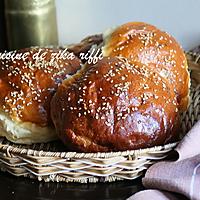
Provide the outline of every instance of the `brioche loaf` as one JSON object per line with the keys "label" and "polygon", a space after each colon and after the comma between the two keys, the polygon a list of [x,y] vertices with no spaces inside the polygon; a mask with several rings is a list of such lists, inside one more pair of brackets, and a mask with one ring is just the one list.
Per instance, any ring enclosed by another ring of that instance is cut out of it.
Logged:
{"label": "brioche loaf", "polygon": [[[47,142],[56,138],[55,130],[52,123],[50,115],[50,101],[57,87],[68,75],[76,72],[80,67],[80,63],[79,59],[75,57],[73,60],[67,59],[55,59],[52,61],[51,53],[59,53],[60,49],[42,48],[29,48],[25,49],[19,50],[14,54],[23,55],[27,54],[26,60],[20,59],[0,59],[0,92],[1,90],[0,99],[0,135],[5,137],[12,142],[28,144],[40,142]],[[45,54],[45,58],[34,59],[35,53]]]}

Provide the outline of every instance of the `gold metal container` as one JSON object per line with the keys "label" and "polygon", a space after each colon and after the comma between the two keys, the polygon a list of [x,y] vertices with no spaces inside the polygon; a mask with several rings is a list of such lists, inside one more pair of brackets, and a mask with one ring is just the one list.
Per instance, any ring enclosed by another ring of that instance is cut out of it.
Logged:
{"label": "gold metal container", "polygon": [[33,46],[37,46],[58,45],[58,41],[57,26],[56,16],[55,1],[53,0],[5,0],[5,11],[6,21],[7,33],[8,45],[9,49],[16,49]]}

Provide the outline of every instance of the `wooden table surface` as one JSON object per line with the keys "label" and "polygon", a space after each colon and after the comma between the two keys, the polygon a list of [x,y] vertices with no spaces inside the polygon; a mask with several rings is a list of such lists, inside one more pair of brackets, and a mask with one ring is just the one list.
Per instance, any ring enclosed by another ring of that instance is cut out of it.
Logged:
{"label": "wooden table surface", "polygon": [[40,182],[36,180],[20,177],[15,177],[7,173],[0,172],[0,200],[60,200],[99,200],[122,200],[127,198],[136,192],[143,189],[141,182],[141,178],[131,181],[120,181],[112,183],[97,183],[93,184],[93,183],[89,184],[71,183],[50,183]]}

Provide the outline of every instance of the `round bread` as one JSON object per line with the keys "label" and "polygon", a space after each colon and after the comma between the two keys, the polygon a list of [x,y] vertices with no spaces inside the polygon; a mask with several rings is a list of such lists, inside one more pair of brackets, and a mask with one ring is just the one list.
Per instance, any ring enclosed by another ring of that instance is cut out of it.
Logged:
{"label": "round bread", "polygon": [[[14,55],[18,55],[18,57],[26,54],[26,58],[22,59],[5,58],[0,60],[0,92],[1,90],[0,99],[0,136],[4,136],[9,140],[16,143],[23,143],[27,144],[50,141],[56,138],[55,130],[53,127],[50,115],[50,102],[52,97],[55,92],[57,87],[68,74],[74,74],[79,69],[80,65],[79,59],[75,57],[73,60],[69,59],[53,59],[54,55],[58,54],[60,51],[59,49],[41,48],[26,48],[28,49],[19,50],[15,52],[10,52]],[[34,58],[38,53],[38,56],[43,54],[43,58]]]}
{"label": "round bread", "polygon": [[169,81],[169,83],[177,96],[177,100],[179,105],[179,109],[183,111],[187,109],[189,101],[189,90],[190,82],[187,63],[186,58],[182,49],[172,36],[158,29],[154,26],[145,23],[139,22],[131,22],[118,27],[118,28],[104,34],[104,39],[103,56],[121,56],[129,59],[132,63],[136,62],[140,62],[153,70],[158,72],[161,76]]}
{"label": "round bread", "polygon": [[167,82],[156,72],[151,70],[144,65],[138,62],[130,63],[126,59],[114,58],[105,58],[92,66],[86,66],[71,77],[65,80],[58,88],[56,93],[52,99],[51,104],[51,115],[58,135],[70,150],[85,152],[104,152],[136,149],[149,147],[166,143],[175,139],[177,134],[178,114],[176,95],[170,88]]}

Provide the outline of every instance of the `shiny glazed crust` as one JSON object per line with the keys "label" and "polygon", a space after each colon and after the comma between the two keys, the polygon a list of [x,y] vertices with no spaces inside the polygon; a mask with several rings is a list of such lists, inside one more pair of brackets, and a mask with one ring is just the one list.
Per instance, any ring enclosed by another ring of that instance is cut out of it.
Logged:
{"label": "shiny glazed crust", "polygon": [[51,102],[51,116],[57,131],[58,135],[70,150],[86,152],[101,152],[125,150],[144,148],[163,144],[175,139],[176,135],[178,116],[177,102],[175,93],[170,88],[167,81],[161,77],[158,73],[148,68],[144,65],[138,62],[130,62],[126,59],[116,58],[105,58],[93,66],[86,66],[72,77],[64,81],[59,87]]}
{"label": "shiny glazed crust", "polygon": [[180,111],[184,111],[187,109],[189,101],[189,90],[190,82],[187,63],[186,58],[182,49],[172,36],[158,29],[154,26],[145,23],[139,22],[131,22],[118,27],[104,36],[103,56],[121,56],[127,58],[132,62],[140,62],[145,65],[152,70],[158,72],[163,78],[168,80],[172,88],[176,94],[179,107]]}
{"label": "shiny glazed crust", "polygon": [[[50,115],[50,101],[58,86],[67,75],[75,73],[80,67],[80,62],[78,58],[72,60],[68,59],[54,59],[52,62],[52,53],[59,53],[60,49],[42,48],[29,48],[16,51],[16,54],[23,54],[27,53],[28,57],[24,60],[0,59],[0,89],[1,93],[0,98],[0,127],[2,134],[10,140],[14,142],[27,143],[48,141],[48,131],[50,138],[53,138],[51,118]],[[33,56],[36,52],[45,53],[45,60],[39,60],[33,59]]]}

